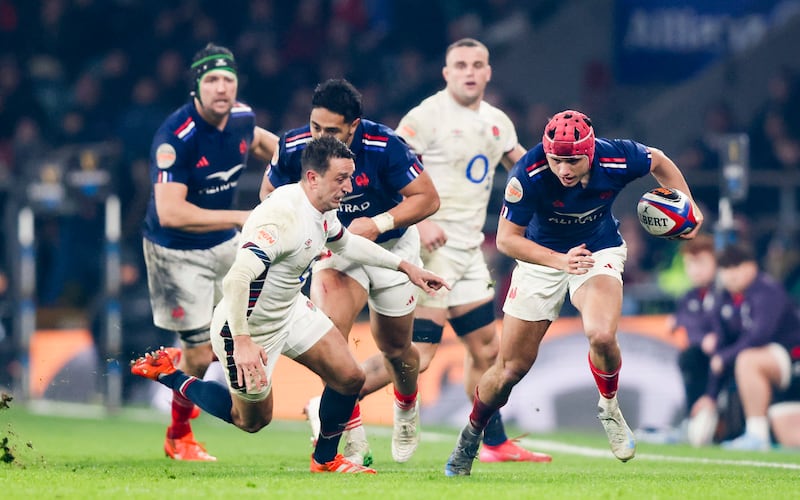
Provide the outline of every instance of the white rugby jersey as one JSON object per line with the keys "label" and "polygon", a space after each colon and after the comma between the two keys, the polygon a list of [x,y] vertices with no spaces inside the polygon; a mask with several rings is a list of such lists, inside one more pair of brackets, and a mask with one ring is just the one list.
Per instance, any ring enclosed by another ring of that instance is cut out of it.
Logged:
{"label": "white rugby jersey", "polygon": [[[343,228],[336,215],[336,210],[321,213],[311,204],[299,183],[279,187],[253,210],[242,230],[241,243],[236,259],[228,275],[250,278],[249,297],[238,297],[230,293],[231,287],[224,287],[224,297],[215,312],[226,314],[232,334],[247,332],[255,335],[277,331],[284,327],[290,316],[289,312],[310,273],[312,263],[316,261],[329,239],[341,237]],[[246,307],[247,313],[241,314]]]}
{"label": "white rugby jersey", "polygon": [[477,111],[458,104],[446,89],[425,99],[402,119],[397,130],[398,135],[404,138],[419,157],[433,180],[441,200],[441,207],[430,219],[440,225],[447,234],[448,244],[456,248],[473,248],[481,245],[487,208],[492,189],[495,169],[504,154],[512,150],[518,142],[514,125],[503,111],[483,101]]}

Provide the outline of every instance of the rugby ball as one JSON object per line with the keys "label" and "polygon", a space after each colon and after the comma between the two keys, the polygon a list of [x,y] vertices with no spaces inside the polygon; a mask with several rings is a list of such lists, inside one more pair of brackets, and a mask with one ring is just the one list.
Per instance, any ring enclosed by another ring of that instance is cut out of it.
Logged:
{"label": "rugby ball", "polygon": [[657,237],[672,238],[689,232],[694,229],[697,223],[692,205],[687,195],[677,189],[659,187],[642,194],[637,206],[637,213],[640,224],[649,234]]}

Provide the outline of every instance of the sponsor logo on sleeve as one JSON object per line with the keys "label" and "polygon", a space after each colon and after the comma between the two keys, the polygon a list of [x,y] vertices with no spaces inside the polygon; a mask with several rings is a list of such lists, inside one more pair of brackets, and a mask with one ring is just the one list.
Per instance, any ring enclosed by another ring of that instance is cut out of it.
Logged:
{"label": "sponsor logo on sleeve", "polygon": [[523,189],[520,182],[517,178],[511,178],[507,184],[505,191],[504,198],[506,202],[513,203],[517,203],[522,199],[523,195]]}
{"label": "sponsor logo on sleeve", "polygon": [[177,155],[175,148],[171,144],[167,143],[162,143],[157,149],[155,154],[157,167],[161,169],[166,169],[174,165],[176,160]]}
{"label": "sponsor logo on sleeve", "polygon": [[258,230],[255,237],[256,243],[261,247],[268,247],[276,244],[278,239],[277,234],[277,227],[273,225],[268,225]]}

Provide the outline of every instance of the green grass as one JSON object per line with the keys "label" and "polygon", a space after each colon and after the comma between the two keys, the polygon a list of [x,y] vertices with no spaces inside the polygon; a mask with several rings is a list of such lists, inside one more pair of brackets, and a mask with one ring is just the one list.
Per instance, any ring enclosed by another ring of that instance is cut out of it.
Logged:
{"label": "green grass", "polygon": [[531,447],[544,447],[554,456],[551,464],[475,464],[471,477],[447,478],[441,472],[457,436],[457,429],[425,428],[421,445],[411,462],[396,465],[391,459],[388,427],[368,427],[378,476],[311,475],[308,471],[311,450],[305,422],[275,422],[259,433],[250,435],[203,414],[194,424],[196,434],[220,460],[215,463],[176,462],[165,458],[161,450],[166,417],[149,411],[124,410],[119,416],[100,418],[55,417],[35,414],[17,404],[0,412],[0,441],[6,438],[14,461],[0,464],[0,499],[57,498],[135,498],[148,500],[182,498],[297,498],[356,499],[483,498],[494,499],[625,498],[796,498],[800,474],[800,453],[781,452],[761,453],[728,452],[720,449],[695,450],[687,446],[640,444],[636,458],[625,465],[611,457],[603,434],[560,433],[522,442]]}

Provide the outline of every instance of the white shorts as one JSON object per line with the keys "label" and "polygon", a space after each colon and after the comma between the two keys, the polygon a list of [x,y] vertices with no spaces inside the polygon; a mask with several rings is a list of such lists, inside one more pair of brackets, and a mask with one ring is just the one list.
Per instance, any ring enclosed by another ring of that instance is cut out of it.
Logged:
{"label": "white shorts", "polygon": [[469,249],[459,249],[445,245],[432,252],[422,250],[421,256],[425,269],[435,273],[444,278],[451,286],[452,290],[441,289],[433,296],[421,294],[419,298],[419,305],[439,309],[478,302],[494,297],[495,289],[493,280],[480,247]]}
{"label": "white shorts", "polygon": [[592,276],[607,275],[617,278],[621,282],[628,249],[624,246],[603,249],[593,253],[595,264],[588,272],[582,275],[574,275],[546,266],[517,261],[503,308],[504,313],[525,321],[554,320],[558,317],[568,290],[571,298],[577,289]]}
{"label": "white shorts", "polygon": [[[304,353],[320,340],[333,326],[332,321],[308,298],[304,294],[299,294],[288,314],[289,318],[279,329],[252,335],[253,341],[262,346],[267,354],[266,374],[271,385],[274,370],[279,357],[283,355],[293,359]],[[231,392],[245,399],[257,401],[264,399],[269,392],[270,386],[261,391],[248,393],[244,388],[234,388],[237,375],[233,355],[233,340],[221,307],[216,309],[211,327],[211,338],[213,351],[222,364],[226,380]]]}
{"label": "white shorts", "polygon": [[167,248],[144,239],[143,248],[147,270],[149,291],[154,323],[157,327],[176,332],[196,330],[203,330],[190,338],[183,338],[193,344],[208,342],[208,331],[214,305],[222,298],[222,280],[234,261],[238,247],[238,236],[209,249],[179,250]]}
{"label": "white shorts", "polygon": [[[361,265],[339,255],[333,254],[314,263],[313,273],[323,269],[333,269],[339,271],[357,281],[369,294],[369,306],[371,310],[388,317],[401,317],[413,312],[416,305],[419,290],[404,273],[379,267]],[[402,237],[379,244],[384,248],[407,261],[421,266],[419,236],[416,226],[410,226]]]}

